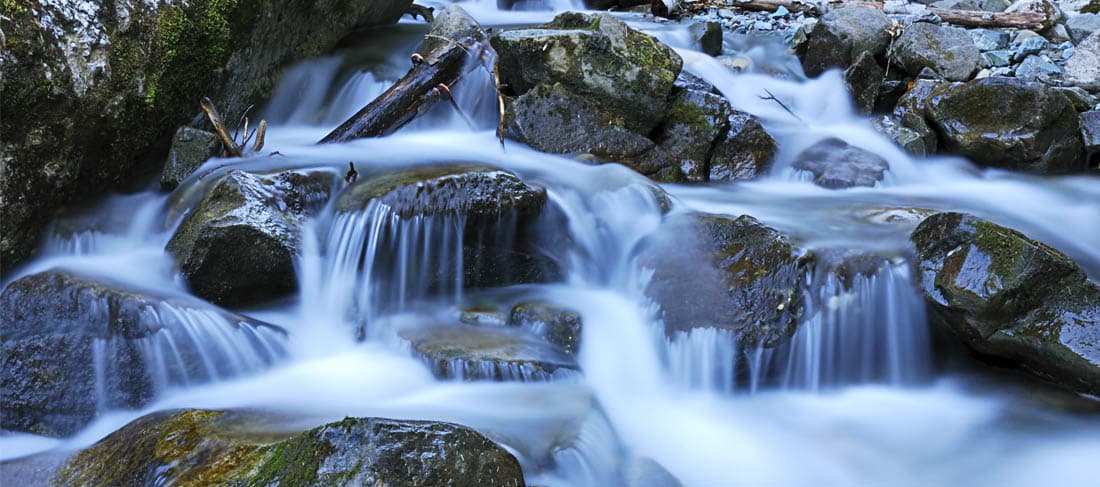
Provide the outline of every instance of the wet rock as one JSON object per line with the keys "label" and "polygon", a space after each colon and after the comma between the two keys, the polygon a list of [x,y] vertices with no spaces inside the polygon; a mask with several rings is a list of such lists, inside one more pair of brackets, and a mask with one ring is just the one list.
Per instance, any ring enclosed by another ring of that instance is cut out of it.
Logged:
{"label": "wet rock", "polygon": [[164,387],[195,384],[266,368],[285,354],[282,329],[228,312],[190,298],[158,296],[129,286],[61,271],[49,271],[20,278],[8,285],[0,296],[0,316],[4,317],[0,330],[0,400],[4,405],[0,428],[49,436],[68,436],[78,431],[106,409],[139,408],[148,404]]}
{"label": "wet rock", "polygon": [[941,213],[927,218],[912,234],[911,239],[917,250],[922,291],[937,316],[967,345],[978,353],[1025,369],[1039,376],[1081,392],[1100,393],[1100,317],[1100,288],[1088,281],[1083,271],[1065,255],[1018,232],[966,214]]}
{"label": "wet rock", "polygon": [[[585,98],[572,93],[558,85],[538,85],[517,98],[511,106],[506,119],[512,121],[506,128],[509,137],[544,152],[562,154],[588,153],[609,161],[630,162],[656,146],[654,142],[643,136],[624,127],[621,119],[613,113],[600,110]],[[634,167],[642,172],[652,172],[656,169]]]}
{"label": "wet rock", "polygon": [[935,153],[936,145],[936,136],[921,118],[919,123],[924,129],[914,129],[906,126],[897,115],[885,115],[875,120],[875,128],[908,152],[917,156],[926,156]]}
{"label": "wet rock", "polygon": [[911,24],[894,43],[890,55],[892,62],[912,75],[918,75],[925,67],[932,70],[947,80],[956,81],[966,81],[979,69],[980,53],[969,34],[963,29],[941,26],[923,22]]}
{"label": "wet rock", "polygon": [[813,173],[814,183],[825,188],[840,189],[858,186],[872,187],[883,178],[889,166],[886,160],[875,154],[835,138],[827,138],[802,151],[793,163],[793,168]]}
{"label": "wet rock", "polygon": [[1100,91],[1100,32],[1095,32],[1078,44],[1066,62],[1064,77],[1068,83],[1093,91]]}
{"label": "wet rock", "polygon": [[263,413],[248,411],[177,410],[153,413],[136,420],[73,457],[55,478],[60,485],[263,485],[267,486],[358,485],[405,485],[410,486],[461,485],[524,486],[522,471],[515,457],[484,436],[468,428],[452,423],[371,418],[348,418],[300,433],[287,431],[277,423],[286,419]]}
{"label": "wet rock", "polygon": [[742,343],[749,345],[763,344],[771,348],[794,333],[802,302],[799,284],[805,273],[805,260],[798,255],[786,236],[746,215],[735,219],[705,214],[681,214],[670,218],[655,237],[644,246],[639,258],[642,265],[655,271],[645,292],[660,308],[660,315],[668,335],[698,327],[710,327],[735,331]]}
{"label": "wet rock", "polygon": [[680,89],[689,89],[716,94],[720,94],[718,90],[709,82],[687,71],[681,71],[674,83],[674,87]]}
{"label": "wet rock", "polygon": [[561,244],[546,237],[563,238],[564,233],[557,229],[551,234],[541,231],[543,219],[552,216],[555,210],[547,203],[546,189],[525,183],[512,173],[488,166],[475,164],[452,164],[393,170],[361,177],[337,196],[337,210],[342,213],[367,211],[370,204],[381,204],[398,217],[405,219],[420,217],[462,219],[462,266],[452,262],[439,262],[429,266],[435,274],[431,277],[434,283],[450,283],[460,280],[451,272],[463,271],[461,281],[466,288],[487,287],[521,283],[545,282],[557,277],[557,267],[545,252]]}
{"label": "wet rock", "polygon": [[849,91],[853,96],[857,110],[860,114],[868,114],[872,112],[875,106],[881,81],[884,77],[885,71],[875,60],[871,53],[865,51],[860,53],[853,63],[844,72],[844,78]]}
{"label": "wet rock", "polygon": [[221,144],[216,134],[184,126],[179,128],[174,136],[160,181],[161,189],[170,190],[176,187],[206,161],[217,154]]}
{"label": "wet rock", "polygon": [[518,328],[480,327],[461,324],[444,324],[407,329],[399,332],[399,336],[410,343],[414,353],[425,361],[436,376],[445,379],[511,381],[546,381],[570,375],[579,368],[574,358],[563,349],[544,340],[529,331]]}
{"label": "wet rock", "polygon": [[887,30],[891,24],[889,19],[879,10],[862,7],[846,7],[831,11],[822,17],[809,36],[805,54],[802,58],[802,66],[808,76],[816,77],[830,68],[847,68],[863,52],[870,52],[874,58],[882,59],[890,40]]}
{"label": "wet rock", "polygon": [[1070,100],[1078,112],[1085,112],[1090,110],[1099,104],[1098,99],[1079,87],[1073,86],[1071,87],[1057,87],[1056,89]]}
{"label": "wet rock", "polygon": [[625,23],[610,16],[565,13],[558,16],[549,24],[537,27],[502,32],[493,36],[491,43],[498,53],[501,79],[519,96],[539,84],[552,85],[559,82],[564,89],[584,98],[605,112],[618,115],[624,128],[646,135],[659,124],[666,110],[674,82],[682,67],[682,60],[674,51],[654,38],[629,28]]}
{"label": "wet rock", "polygon": [[566,353],[574,354],[579,350],[582,328],[582,318],[578,312],[551,303],[543,302],[524,302],[513,307],[508,318],[508,325],[526,329],[546,339],[549,343],[561,347]]}
{"label": "wet rock", "polygon": [[717,22],[702,22],[691,25],[690,29],[693,36],[698,42],[700,47],[700,51],[712,56],[719,56],[722,52],[723,37],[721,24]]}
{"label": "wet rock", "polygon": [[417,52],[424,57],[424,61],[432,65],[438,60],[438,56],[444,46],[449,45],[452,39],[472,38],[479,41],[485,38],[486,34],[478,22],[472,17],[458,4],[447,4],[442,10],[434,12],[429,33],[425,38]]}
{"label": "wet rock", "polygon": [[755,117],[743,112],[735,111],[730,118],[730,128],[725,138],[715,145],[711,155],[709,166],[709,181],[723,181],[750,180],[765,175],[770,171],[777,149],[777,144]]}
{"label": "wet rock", "polygon": [[1079,130],[1077,112],[1067,98],[1056,90],[1045,85],[1008,78],[993,77],[954,86],[944,86],[929,102],[927,116],[940,134],[940,141],[946,151],[963,155],[981,165],[1047,174],[1081,170],[1083,163],[1083,150],[1077,134]]}
{"label": "wet rock", "polygon": [[673,96],[668,114],[665,121],[656,133],[655,140],[661,149],[667,165],[672,165],[679,169],[687,181],[698,182],[706,181],[709,175],[708,161],[712,146],[728,133],[732,108],[724,97],[711,93],[688,89],[677,91]]}
{"label": "wet rock", "polygon": [[172,2],[66,2],[39,0],[5,2],[0,28],[5,34],[5,49],[0,54],[4,75],[4,96],[0,98],[0,129],[5,170],[0,172],[0,219],[5,225],[0,237],[0,266],[8,270],[31,255],[41,233],[56,211],[68,204],[81,201],[139,181],[159,171],[174,131],[198,114],[198,100],[208,95],[227,119],[236,120],[246,107],[269,96],[283,70],[295,62],[329,52],[340,40],[356,29],[395,22],[410,5],[410,0],[331,1],[322,8],[295,0]]}
{"label": "wet rock", "polygon": [[1096,110],[1085,112],[1080,114],[1080,118],[1081,134],[1085,150],[1093,153],[1100,152],[1100,110]]}
{"label": "wet rock", "polygon": [[196,209],[185,217],[166,247],[176,258],[183,276],[194,294],[219,304],[238,305],[261,302],[289,294],[298,287],[294,261],[299,252],[301,225],[307,216],[323,205],[331,191],[336,179],[335,174],[324,172],[308,173],[289,171],[266,175],[247,173],[235,169],[219,180],[209,189]]}

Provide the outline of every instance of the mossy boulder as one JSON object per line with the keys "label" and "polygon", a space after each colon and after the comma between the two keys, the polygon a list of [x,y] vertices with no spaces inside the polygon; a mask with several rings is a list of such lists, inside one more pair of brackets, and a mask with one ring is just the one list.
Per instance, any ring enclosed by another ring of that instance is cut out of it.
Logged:
{"label": "mossy boulder", "polygon": [[868,52],[876,59],[883,59],[890,40],[887,30],[892,23],[880,10],[864,7],[845,7],[830,11],[821,18],[808,37],[805,53],[800,57],[806,75],[815,77],[832,68],[846,69],[864,52]]}
{"label": "mossy boulder", "polygon": [[794,334],[802,306],[800,284],[807,270],[807,260],[783,234],[749,216],[734,218],[705,214],[678,214],[670,217],[655,237],[646,243],[640,254],[639,262],[654,272],[645,292],[660,308],[660,316],[669,335],[699,327],[727,329],[737,332],[740,341],[747,346],[761,345],[772,347]]}
{"label": "mossy boulder", "polygon": [[479,485],[517,487],[525,485],[520,465],[513,455],[478,432],[452,423],[374,418],[348,418],[300,433],[287,431],[278,424],[286,418],[250,411],[177,410],[154,413],[138,419],[73,457],[55,476],[55,485],[162,485],[196,486],[213,485],[264,486],[371,486],[378,485],[439,486]]}
{"label": "mossy boulder", "polygon": [[0,62],[3,66],[0,129],[5,170],[0,173],[0,218],[6,229],[0,237],[0,267],[10,268],[30,256],[45,225],[62,206],[83,200],[141,180],[160,169],[173,131],[199,114],[198,101],[207,95],[230,120],[270,94],[283,68],[299,60],[325,53],[355,29],[394,22],[410,6],[410,0],[329,0],[322,2],[239,0],[199,0],[188,2],[59,2],[40,0],[18,0],[0,16],[0,28],[6,35]]}
{"label": "mossy boulder", "polygon": [[929,99],[927,118],[940,135],[940,142],[944,150],[965,156],[981,165],[1044,174],[1065,173],[1084,169],[1084,152],[1079,133],[1078,115],[1072,103],[1058,91],[1046,85],[1009,78],[992,77],[956,85],[943,85],[937,88]]}
{"label": "mossy boulder", "polygon": [[391,170],[365,175],[338,195],[336,205],[338,212],[343,214],[370,211],[372,206],[380,205],[400,219],[431,218],[446,220],[446,225],[461,221],[462,265],[452,262],[434,262],[432,283],[455,282],[459,277],[449,274],[461,268],[461,281],[466,288],[474,288],[549,281],[558,278],[559,268],[549,254],[557,250],[569,236],[554,225],[561,212],[548,201],[545,188],[525,182],[511,172],[485,165],[456,163]]}
{"label": "mossy boulder", "polygon": [[161,189],[170,190],[175,188],[211,157],[215,156],[221,147],[221,143],[217,135],[213,133],[185,126],[179,128],[173,137],[160,181]]}
{"label": "mossy boulder", "polygon": [[883,180],[885,172],[889,170],[888,162],[876,154],[849,144],[841,139],[827,138],[812,145],[797,155],[792,167],[812,174],[814,184],[831,189],[840,189],[858,186],[871,187]]}
{"label": "mossy boulder", "polygon": [[1100,395],[1100,287],[1090,282],[1078,265],[1061,253],[1016,231],[970,215],[958,213],[939,213],[924,220],[910,236],[917,252],[921,287],[928,303],[937,316],[962,342],[983,356],[1025,369],[1041,377],[1080,392]]}
{"label": "mossy boulder", "polygon": [[560,347],[550,343],[530,331],[514,327],[488,327],[459,324],[444,324],[403,330],[398,334],[410,343],[414,353],[423,359],[437,377],[449,379],[511,381],[544,381],[567,375],[579,368],[573,357]]}
{"label": "mossy boulder", "polygon": [[167,250],[176,257],[182,274],[193,294],[219,304],[240,305],[260,302],[287,295],[298,288],[294,260],[299,253],[301,225],[308,215],[318,210],[332,192],[336,178],[335,173],[287,171],[265,175],[232,170],[212,185],[195,209],[186,216],[167,245]]}
{"label": "mossy boulder", "polygon": [[715,144],[709,160],[709,181],[723,181],[750,180],[765,175],[769,172],[778,149],[777,143],[764,128],[756,117],[744,112],[734,110],[729,119],[730,127],[726,135]]}
{"label": "mossy boulder", "polygon": [[709,176],[709,161],[712,147],[728,133],[733,109],[723,96],[704,91],[691,89],[677,89],[673,95],[667,117],[655,134],[655,140],[663,152],[662,157],[666,161],[665,165],[674,167],[682,173],[685,180],[693,182],[705,182]]}
{"label": "mossy boulder", "polygon": [[283,331],[275,326],[231,313],[190,298],[162,296],[121,284],[62,271],[49,271],[24,277],[9,284],[0,295],[0,316],[4,316],[0,331],[0,400],[4,405],[0,428],[52,436],[66,436],[76,432],[105,410],[146,406],[164,387],[205,382],[265,368],[285,355]]}
{"label": "mossy boulder", "polygon": [[541,84],[550,85],[559,84],[567,90],[586,99],[604,112],[616,115],[626,129],[645,135],[659,124],[666,112],[673,85],[682,67],[682,60],[672,49],[650,36],[630,28],[623,22],[608,15],[563,13],[548,24],[531,28],[499,32],[490,39],[498,54],[501,80],[518,96]]}
{"label": "mossy boulder", "polygon": [[930,69],[949,81],[967,81],[980,67],[980,52],[970,34],[964,29],[921,22],[908,26],[894,43],[889,54],[891,63],[900,67],[911,75],[916,76],[926,69]]}
{"label": "mossy boulder", "polygon": [[844,79],[849,92],[853,97],[857,111],[862,114],[868,114],[873,111],[879,96],[880,87],[885,76],[885,70],[878,63],[870,52],[864,51],[858,55],[844,72]]}

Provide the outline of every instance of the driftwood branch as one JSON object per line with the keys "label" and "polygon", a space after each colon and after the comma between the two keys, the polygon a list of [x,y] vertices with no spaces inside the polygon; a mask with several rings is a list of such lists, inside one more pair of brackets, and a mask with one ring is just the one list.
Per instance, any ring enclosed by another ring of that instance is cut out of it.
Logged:
{"label": "driftwood branch", "polygon": [[215,131],[221,140],[226,149],[227,153],[231,156],[236,157],[242,157],[242,152],[228,132],[225,127],[221,117],[214,106],[212,101],[208,97],[204,97],[201,102],[201,108],[206,114],[209,120],[214,127]]}
{"label": "driftwood branch", "polygon": [[413,119],[417,113],[421,113],[440,97],[431,93],[441,84],[451,87],[465,72],[467,54],[477,42],[471,38],[466,38],[446,45],[433,63],[423,62],[414,65],[406,75],[383,93],[322,139],[319,144],[341,142],[358,138],[375,137],[391,133]]}

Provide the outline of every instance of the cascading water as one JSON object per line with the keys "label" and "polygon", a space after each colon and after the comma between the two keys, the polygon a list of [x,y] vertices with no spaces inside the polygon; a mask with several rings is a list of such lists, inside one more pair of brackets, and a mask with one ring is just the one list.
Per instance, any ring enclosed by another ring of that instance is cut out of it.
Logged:
{"label": "cascading water", "polygon": [[[555,282],[509,288],[506,300],[539,299],[567,305],[583,318],[581,347],[574,357],[579,370],[538,378],[528,370],[476,370],[491,363],[448,363],[454,373],[443,380],[396,332],[419,326],[434,326],[471,298],[464,284],[468,222],[457,216],[402,216],[378,201],[348,212],[333,203],[306,224],[297,263],[300,291],[296,299],[245,312],[287,329],[286,340],[265,328],[243,330],[210,322],[219,318],[167,303],[150,314],[166,325],[138,345],[162,394],[148,408],[106,415],[74,439],[55,442],[24,436],[0,437],[3,459],[51,448],[72,449],[89,444],[145,412],[179,407],[256,408],[292,413],[312,425],[350,415],[446,420],[475,427],[517,454],[529,482],[548,485],[621,485],[635,459],[652,458],[687,485],[739,484],[756,485],[1026,485],[1088,482],[1100,449],[1098,421],[1034,408],[1005,393],[974,390],[963,376],[941,375],[932,367],[928,321],[912,275],[907,236],[916,222],[906,212],[959,208],[997,218],[1063,250],[1095,277],[1100,267],[1100,190],[1082,178],[1040,179],[972,169],[965,161],[949,158],[912,159],[854,115],[840,75],[830,72],[815,80],[780,79],[757,72],[736,75],[710,58],[692,51],[678,29],[629,15],[631,23],[678,45],[687,69],[714,84],[736,108],[758,115],[782,147],[775,172],[761,181],[701,187],[663,186],[670,196],[659,196],[652,183],[619,165],[592,166],[497,141],[494,89],[485,73],[476,70],[454,88],[455,98],[475,127],[443,105],[391,137],[320,146],[311,144],[389,84],[385,70],[347,71],[339,58],[304,63],[287,75],[266,115],[273,123],[267,143],[284,157],[242,161],[212,160],[177,190],[171,201],[151,193],[107,201],[97,215],[122,214],[129,223],[58,225],[42,258],[4,280],[62,265],[95,275],[115,275],[154,291],[178,294],[182,289],[163,250],[182,209],[191,208],[202,187],[228,168],[259,170],[318,167],[342,173],[353,160],[363,173],[455,161],[475,161],[507,169],[546,189],[570,236],[567,252],[553,256],[565,273]],[[644,290],[652,273],[636,261],[638,246],[660,229],[666,213],[689,210],[732,216],[748,214],[791,235],[809,253],[845,248],[880,257],[871,271],[840,273],[832,262],[818,261],[801,287],[803,315],[793,339],[774,349],[739,345],[731,333],[705,327],[667,337]],[[880,154],[890,163],[890,176],[876,187],[831,191],[811,185],[788,169],[795,153],[829,135]],[[549,19],[558,4],[520,12],[498,10],[496,1],[465,4],[484,23],[528,23]],[[95,374],[107,385],[115,342],[97,341]],[[269,371],[203,385],[196,383],[229,375],[225,366],[252,372],[286,353],[286,363]],[[743,49],[759,63],[789,61],[767,44]],[[402,66],[413,46],[398,48],[390,64]],[[462,381],[468,376],[522,379],[518,381]],[[762,97],[770,92],[792,111]]]}

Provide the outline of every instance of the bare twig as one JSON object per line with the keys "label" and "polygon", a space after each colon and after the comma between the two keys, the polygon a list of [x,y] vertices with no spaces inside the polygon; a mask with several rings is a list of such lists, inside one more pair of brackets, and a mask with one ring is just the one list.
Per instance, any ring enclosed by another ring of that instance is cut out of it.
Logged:
{"label": "bare twig", "polygon": [[761,99],[773,101],[776,103],[788,113],[799,121],[804,123],[804,121],[796,114],[785,104],[767,89],[763,89],[769,96],[760,96],[758,95]]}
{"label": "bare twig", "polygon": [[204,97],[201,102],[201,107],[207,116],[226,149],[228,155],[236,157],[241,157],[242,153],[240,149],[236,144],[227,131],[221,118],[209,97]]}
{"label": "bare twig", "polygon": [[455,110],[463,119],[471,130],[476,130],[476,127],[474,123],[463,111],[454,98],[449,87],[444,83],[440,83],[436,88],[450,103]]}
{"label": "bare twig", "polygon": [[261,119],[259,127],[257,130],[257,136],[254,144],[252,150],[254,152],[260,151],[263,147],[265,142],[265,138],[267,126],[266,120]]}

